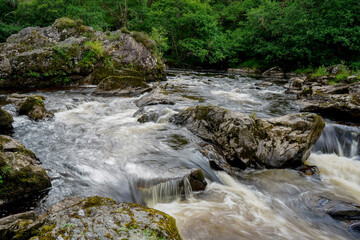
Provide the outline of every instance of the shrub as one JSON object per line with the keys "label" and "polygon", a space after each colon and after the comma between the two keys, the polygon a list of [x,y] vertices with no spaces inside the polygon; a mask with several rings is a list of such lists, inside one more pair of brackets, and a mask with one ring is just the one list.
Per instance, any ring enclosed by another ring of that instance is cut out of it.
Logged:
{"label": "shrub", "polygon": [[319,67],[318,67],[312,75],[312,77],[318,77],[328,75],[329,73],[324,65],[323,65]]}

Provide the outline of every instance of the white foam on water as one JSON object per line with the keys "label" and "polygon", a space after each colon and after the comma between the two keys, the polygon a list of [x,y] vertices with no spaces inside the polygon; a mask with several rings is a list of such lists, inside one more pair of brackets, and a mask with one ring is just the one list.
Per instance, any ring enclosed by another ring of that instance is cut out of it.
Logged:
{"label": "white foam on water", "polygon": [[221,91],[223,90],[217,91],[211,91],[211,94],[219,96],[223,96],[233,101],[241,102],[251,104],[261,104],[261,102],[254,100],[250,94],[242,93],[239,92],[239,89],[235,89],[231,91]]}
{"label": "white foam on water", "polygon": [[340,196],[347,195],[347,196],[355,199],[359,204],[360,202],[360,162],[354,158],[349,158],[341,156],[334,154],[320,154],[312,153],[306,162],[309,165],[313,165],[318,167],[322,181],[329,187],[333,188],[332,192]]}

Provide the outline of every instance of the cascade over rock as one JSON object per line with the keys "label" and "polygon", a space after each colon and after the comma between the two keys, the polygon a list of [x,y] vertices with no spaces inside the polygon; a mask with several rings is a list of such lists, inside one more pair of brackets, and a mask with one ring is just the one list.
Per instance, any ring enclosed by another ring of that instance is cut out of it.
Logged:
{"label": "cascade over rock", "polygon": [[136,76],[145,81],[163,80],[165,76],[165,65],[154,55],[155,45],[151,40],[142,35],[134,33],[124,33],[119,30],[112,32],[104,32],[96,31],[90,27],[82,25],[81,21],[62,18],[56,20],[53,25],[44,28],[34,27],[28,27],[9,37],[5,43],[0,44],[0,88],[16,88],[41,87],[67,85],[73,83],[97,84],[108,77],[112,76],[121,77],[129,77],[129,71],[136,72]]}
{"label": "cascade over rock", "polygon": [[213,106],[198,106],[189,108],[185,111],[173,117],[172,120],[175,124],[180,124],[203,139],[219,147],[229,163],[233,166],[243,168],[251,166],[260,168],[264,167],[273,168],[293,167],[300,166],[307,159],[310,154],[311,149],[321,134],[325,124],[322,118],[315,114],[306,113],[292,114],[265,120]]}

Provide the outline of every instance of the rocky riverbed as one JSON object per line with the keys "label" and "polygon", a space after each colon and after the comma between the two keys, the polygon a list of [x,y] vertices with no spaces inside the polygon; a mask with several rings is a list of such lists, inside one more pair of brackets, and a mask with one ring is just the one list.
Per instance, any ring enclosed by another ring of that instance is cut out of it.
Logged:
{"label": "rocky riverbed", "polygon": [[[174,218],[182,239],[300,239],[356,239],[358,235],[358,206],[360,199],[360,191],[357,186],[357,167],[359,159],[359,128],[335,124],[325,118],[326,125],[322,134],[323,120],[314,114],[300,113],[295,94],[285,94],[287,80],[266,79],[270,84],[261,84],[264,80],[218,73],[170,71],[167,83],[148,85],[156,90],[137,97],[119,97],[98,95],[94,87],[79,87],[66,90],[36,91],[25,94],[41,96],[47,112],[54,112],[54,117],[41,120],[33,120],[27,115],[19,115],[19,104],[11,102],[9,92],[1,96],[10,99],[3,108],[13,116],[13,137],[30,150],[34,152],[51,179],[52,186],[45,198],[29,206],[28,210],[34,208],[39,213],[46,213],[40,218],[33,212],[6,220],[5,225],[24,223],[21,231],[25,233],[31,232],[40,239],[44,236],[92,236],[113,237],[122,236],[144,238],[148,237],[176,239],[178,235],[171,238],[166,229],[160,226],[148,227],[149,221],[145,213],[137,228],[129,226],[125,212],[115,212],[119,208],[124,209],[128,206],[118,202],[137,203],[161,210]],[[97,218],[78,201],[88,202],[93,196],[100,196],[116,200],[106,200],[99,210],[95,205],[92,211],[99,212],[110,211],[109,219],[103,227],[107,232],[92,227],[85,230],[85,223]],[[79,196],[76,201],[67,206],[68,212],[53,213],[54,204],[71,196]],[[241,156],[241,142],[252,143],[253,149],[251,159]],[[159,212],[168,224],[172,224],[172,218]],[[5,231],[4,236],[13,236],[19,233]],[[233,139],[226,130],[234,132]],[[117,222],[113,219],[121,217],[122,221]]]}

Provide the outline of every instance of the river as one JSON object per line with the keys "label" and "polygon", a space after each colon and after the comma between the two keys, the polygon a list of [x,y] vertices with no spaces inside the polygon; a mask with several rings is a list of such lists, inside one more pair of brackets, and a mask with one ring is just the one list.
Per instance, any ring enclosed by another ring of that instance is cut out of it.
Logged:
{"label": "river", "polygon": [[[314,199],[321,197],[335,198],[360,204],[360,163],[359,153],[360,129],[337,124],[328,121],[324,131],[307,162],[318,167],[320,174],[320,179],[292,170],[247,170],[240,173],[235,177],[222,172],[215,171],[210,168],[208,161],[199,150],[200,139],[185,129],[169,123],[168,119],[174,114],[190,106],[210,104],[264,118],[275,117],[299,111],[293,95],[285,94],[284,84],[287,80],[272,80],[273,85],[265,88],[260,88],[255,85],[263,80],[217,73],[172,70],[166,82],[177,90],[170,93],[181,99],[174,105],[158,105],[145,107],[147,111],[156,112],[159,117],[154,122],[138,123],[138,109],[134,103],[137,98],[104,97],[92,95],[95,87],[89,86],[65,90],[42,91],[36,92],[46,97],[45,101],[47,108],[55,113],[55,117],[50,120],[37,122],[29,120],[26,116],[15,116],[13,137],[17,139],[36,154],[52,179],[52,187],[47,196],[38,203],[36,210],[42,211],[65,197],[74,195],[87,196],[99,195],[112,198],[118,201],[141,203],[168,213],[176,219],[179,231],[183,239],[356,239],[356,235],[331,217],[320,212],[314,211]],[[204,192],[180,196],[171,182],[146,191],[140,187],[140,182],[150,182],[155,179],[171,177],[178,171],[200,167],[205,174],[208,184]],[[15,114],[15,107],[10,104],[3,108]]]}

